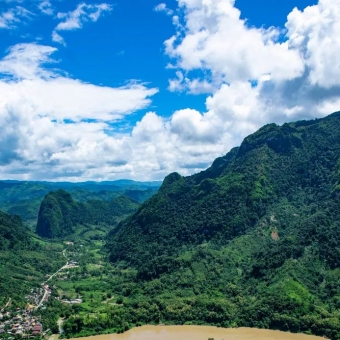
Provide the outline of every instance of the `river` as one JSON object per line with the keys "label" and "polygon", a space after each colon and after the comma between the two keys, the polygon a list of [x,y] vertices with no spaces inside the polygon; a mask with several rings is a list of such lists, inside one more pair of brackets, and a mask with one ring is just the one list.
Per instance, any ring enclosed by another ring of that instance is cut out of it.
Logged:
{"label": "river", "polygon": [[227,329],[208,326],[143,326],[141,327],[134,328],[122,334],[101,335],[84,338],[79,338],[76,340],[160,340],[207,340],[210,338],[214,338],[214,340],[320,340],[325,338],[300,334],[295,334],[269,330],[246,328],[233,328]]}

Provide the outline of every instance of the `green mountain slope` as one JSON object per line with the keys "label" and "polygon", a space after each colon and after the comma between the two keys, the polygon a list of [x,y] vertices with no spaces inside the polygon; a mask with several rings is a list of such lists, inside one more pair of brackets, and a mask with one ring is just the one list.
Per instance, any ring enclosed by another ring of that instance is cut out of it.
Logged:
{"label": "green mountain slope", "polygon": [[[337,113],[327,118],[310,122],[286,124],[280,127],[273,124],[265,126],[256,133],[245,139],[240,148],[234,149],[224,157],[217,160],[207,171],[185,178],[175,173],[168,176],[157,194],[141,207],[138,213],[120,225],[111,235],[109,242],[112,246],[111,259],[114,261],[122,259],[134,263],[142,263],[149,257],[167,254],[174,255],[181,251],[181,246],[196,245],[210,241],[216,244],[221,244],[245,233],[256,225],[260,219],[277,206],[284,199],[296,206],[303,204],[330,205],[336,209],[338,200],[335,194],[339,174],[340,138],[340,118]],[[336,213],[331,211],[329,219],[337,218]]]}
{"label": "green mountain slope", "polygon": [[78,225],[106,225],[111,227],[124,217],[136,211],[140,204],[125,196],[120,196],[109,201],[97,200],[92,200],[85,202],[78,202],[74,200],[70,194],[60,188],[59,190],[47,194],[41,204],[38,217],[36,232],[40,237],[55,238],[62,238],[75,233]]}
{"label": "green mountain slope", "polygon": [[323,119],[285,124],[281,127],[271,123],[245,139],[239,148],[232,149],[227,155],[216,160],[209,169],[193,176],[183,177],[176,173],[168,176],[157,194],[141,206],[137,213],[119,224],[108,236],[106,247],[111,261],[130,270],[129,274],[118,283],[112,282],[115,292],[125,296],[124,308],[113,310],[112,317],[120,317],[123,323],[135,322],[207,323],[225,326],[246,326],[272,328],[323,335],[340,340],[340,113],[335,113]]}
{"label": "green mountain slope", "polygon": [[2,251],[11,250],[15,248],[23,248],[29,245],[30,241],[27,233],[25,229],[22,224],[22,222],[19,216],[14,216],[8,215],[0,211],[0,250]]}
{"label": "green mountain slope", "polygon": [[59,268],[64,263],[64,259],[61,253],[62,248],[52,244],[46,245],[29,233],[23,225],[20,216],[13,216],[0,212],[0,309],[11,297],[12,303],[26,305],[25,295],[33,288],[40,287],[45,275]]}

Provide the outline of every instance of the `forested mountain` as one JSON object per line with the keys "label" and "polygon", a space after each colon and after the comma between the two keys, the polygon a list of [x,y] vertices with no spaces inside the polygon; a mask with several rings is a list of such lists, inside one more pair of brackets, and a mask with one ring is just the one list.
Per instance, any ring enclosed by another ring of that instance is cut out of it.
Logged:
{"label": "forested mountain", "polygon": [[[287,124],[280,127],[273,124],[264,127],[254,134],[246,138],[240,147],[234,149],[224,157],[217,159],[209,169],[193,176],[183,178],[176,172],[166,177],[159,193],[152,198],[133,216],[123,223],[111,234],[109,242],[112,246],[111,257],[113,261],[123,259],[132,264],[142,263],[149,258],[161,255],[175,255],[181,253],[181,246],[196,245],[209,241],[215,244],[222,244],[246,233],[257,225],[260,219],[273,211],[283,203],[290,204],[298,209],[303,206],[309,206],[312,213],[303,214],[299,219],[300,224],[304,217],[312,218],[312,216],[326,219],[328,224],[337,223],[338,190],[340,194],[340,114],[334,114],[324,119]],[[340,252],[331,255],[328,251],[324,258],[331,262],[340,264]],[[335,233],[334,238],[339,241],[340,234]]]}
{"label": "forested mountain", "polygon": [[340,340],[340,131],[340,113],[334,113],[326,118],[285,124],[281,126],[273,124],[267,125],[245,139],[241,145],[215,161],[209,169],[193,176],[183,177],[176,173],[167,176],[158,193],[149,200],[133,215],[119,224],[109,235],[106,246],[109,258],[114,263],[129,268],[134,274],[115,284],[115,289],[126,297],[124,307],[113,312],[112,317],[120,318],[123,324],[132,320],[143,322],[198,323],[209,323],[225,326],[252,326],[314,333]]}
{"label": "forested mountain", "polygon": [[114,226],[120,220],[138,209],[139,203],[125,196],[120,196],[109,201],[97,200],[92,200],[85,202],[76,202],[69,193],[61,189],[47,194],[41,204],[38,217],[36,232],[40,237],[55,238],[62,238],[70,235],[76,231],[78,225],[106,225],[110,227]]}

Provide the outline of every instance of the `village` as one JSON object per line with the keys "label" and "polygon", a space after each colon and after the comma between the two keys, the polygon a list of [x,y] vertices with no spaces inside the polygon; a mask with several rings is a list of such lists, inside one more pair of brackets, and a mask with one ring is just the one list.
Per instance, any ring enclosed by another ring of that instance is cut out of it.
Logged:
{"label": "village", "polygon": [[40,308],[45,308],[42,303],[47,302],[51,295],[51,290],[45,281],[40,288],[31,289],[30,293],[25,298],[28,303],[25,309],[18,308],[14,310],[11,307],[11,299],[1,311],[0,314],[0,339],[15,339],[19,338],[30,339],[42,339],[49,331],[49,329],[44,330],[42,325],[40,316],[33,313]]}
{"label": "village", "polygon": [[[0,311],[0,340],[29,339],[43,339],[48,337],[49,329],[44,330],[40,317],[36,312],[39,308],[42,309],[46,308],[43,304],[48,301],[51,296],[52,291],[48,283],[51,280],[55,277],[63,274],[63,270],[78,267],[78,263],[74,261],[70,260],[52,275],[46,275],[46,281],[43,282],[39,288],[32,288],[29,294],[25,296],[27,303],[26,308],[21,309],[19,308],[15,309],[11,308],[11,299],[9,299],[7,303]],[[63,303],[70,304],[79,304],[83,301],[80,299],[69,300],[56,297],[54,297]],[[64,249],[63,254],[66,259],[66,251]]]}
{"label": "village", "polygon": [[20,337],[28,339],[39,339],[47,334],[49,331],[48,329],[44,331],[43,326],[40,321],[40,316],[32,315],[34,310],[33,308],[29,308],[23,309],[18,308],[16,311],[7,311],[3,310],[0,314],[0,339],[16,339]]}

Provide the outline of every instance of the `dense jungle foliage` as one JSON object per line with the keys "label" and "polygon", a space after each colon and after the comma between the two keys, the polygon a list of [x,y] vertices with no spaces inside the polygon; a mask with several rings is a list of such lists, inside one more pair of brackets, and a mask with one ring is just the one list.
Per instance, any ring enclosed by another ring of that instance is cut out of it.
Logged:
{"label": "dense jungle foliage", "polygon": [[137,210],[140,204],[125,196],[120,196],[109,201],[99,200],[92,200],[85,202],[78,202],[74,200],[70,194],[60,188],[59,190],[47,194],[41,204],[38,217],[36,232],[39,236],[49,238],[58,238],[60,239],[75,233],[79,225],[83,226],[98,225],[106,225],[110,227],[114,226],[118,221]]}
{"label": "dense jungle foliage", "polygon": [[245,139],[241,146],[232,150],[225,156],[216,160],[209,169],[193,176],[183,177],[176,173],[168,176],[157,194],[141,206],[137,213],[120,223],[109,235],[106,245],[109,259],[118,268],[110,281],[113,293],[122,296],[123,306],[114,307],[99,321],[93,321],[76,316],[68,321],[66,328],[71,335],[81,332],[100,332],[109,327],[119,331],[141,323],[212,324],[222,326],[245,326],[277,329],[317,334],[333,339],[340,339],[340,131],[340,112],[324,118],[281,125],[269,124]]}

